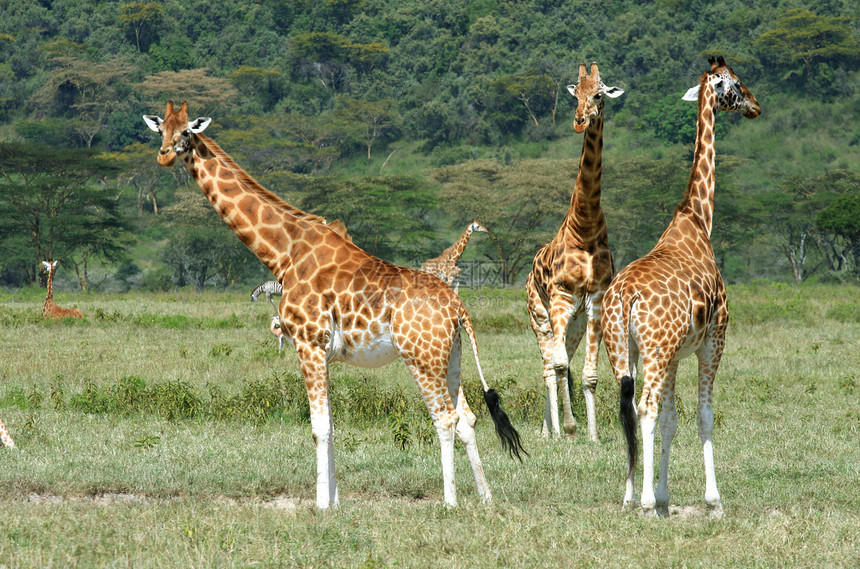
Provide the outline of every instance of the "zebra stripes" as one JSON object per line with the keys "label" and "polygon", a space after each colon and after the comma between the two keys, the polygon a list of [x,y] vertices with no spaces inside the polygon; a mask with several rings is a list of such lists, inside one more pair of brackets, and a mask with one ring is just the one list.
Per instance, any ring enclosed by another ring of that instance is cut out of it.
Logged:
{"label": "zebra stripes", "polygon": [[272,299],[273,294],[279,296],[283,294],[283,289],[281,283],[277,281],[267,281],[259,286],[251,293],[250,298],[252,302],[256,302],[260,294],[265,293],[266,298],[272,305],[277,310]]}

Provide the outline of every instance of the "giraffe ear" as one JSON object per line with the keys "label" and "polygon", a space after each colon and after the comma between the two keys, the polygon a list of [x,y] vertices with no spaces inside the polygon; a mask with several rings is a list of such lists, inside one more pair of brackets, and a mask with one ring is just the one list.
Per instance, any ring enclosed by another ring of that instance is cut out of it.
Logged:
{"label": "giraffe ear", "polygon": [[614,86],[612,87],[606,87],[602,90],[605,95],[611,98],[616,98],[624,94],[624,90]]}
{"label": "giraffe ear", "polygon": [[576,85],[572,84],[568,85],[567,84],[567,89],[572,96],[576,97],[575,90]]}
{"label": "giraffe ear", "polygon": [[143,119],[150,129],[156,132],[159,132],[159,125],[163,122],[161,118],[157,116],[153,115],[143,115]]}
{"label": "giraffe ear", "polygon": [[689,89],[682,98],[683,100],[688,101],[698,101],[698,97],[700,88],[700,85],[698,85]]}
{"label": "giraffe ear", "polygon": [[208,126],[211,122],[212,119],[208,117],[200,117],[188,123],[189,128],[192,132],[197,133],[203,132]]}
{"label": "giraffe ear", "polygon": [[42,261],[42,263],[47,271],[50,271],[51,265],[50,263],[46,261]]}

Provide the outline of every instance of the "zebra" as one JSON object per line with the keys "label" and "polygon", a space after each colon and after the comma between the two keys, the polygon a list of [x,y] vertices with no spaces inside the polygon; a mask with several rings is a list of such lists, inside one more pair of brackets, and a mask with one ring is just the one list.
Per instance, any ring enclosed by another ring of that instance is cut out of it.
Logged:
{"label": "zebra", "polygon": [[265,293],[266,299],[270,302],[277,313],[277,308],[272,299],[273,294],[279,296],[283,294],[283,289],[281,283],[277,281],[268,281],[257,287],[251,294],[250,298],[252,302],[256,302],[258,297],[261,293]]}

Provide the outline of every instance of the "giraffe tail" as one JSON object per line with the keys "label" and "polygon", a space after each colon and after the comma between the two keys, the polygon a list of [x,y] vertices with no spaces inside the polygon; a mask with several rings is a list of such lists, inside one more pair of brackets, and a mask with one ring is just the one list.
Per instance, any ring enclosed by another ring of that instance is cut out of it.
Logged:
{"label": "giraffe tail", "polygon": [[521,443],[520,435],[513,426],[507,414],[502,408],[499,394],[488,386],[483,375],[478,354],[477,344],[471,319],[462,304],[459,315],[460,324],[466,331],[469,337],[483,389],[484,400],[494,424],[496,432],[501,442],[503,448],[512,458],[516,457],[521,463],[523,460],[521,454],[528,455]]}
{"label": "giraffe tail", "polygon": [[632,475],[636,464],[638,451],[635,427],[636,429],[636,416],[633,403],[635,388],[633,377],[627,376],[623,376],[620,382],[621,391],[619,415],[626,440],[627,446],[628,470],[628,480]]}

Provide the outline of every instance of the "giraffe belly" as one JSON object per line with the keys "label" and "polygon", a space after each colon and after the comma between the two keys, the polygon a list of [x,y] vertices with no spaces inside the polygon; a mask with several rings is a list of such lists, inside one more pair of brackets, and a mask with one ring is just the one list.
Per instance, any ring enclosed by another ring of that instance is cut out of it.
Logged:
{"label": "giraffe belly", "polygon": [[391,336],[390,332],[386,327],[381,334],[372,337],[366,332],[349,332],[345,333],[336,329],[332,336],[332,341],[329,348],[329,361],[340,361],[359,367],[374,368],[383,366],[399,358],[400,353]]}

